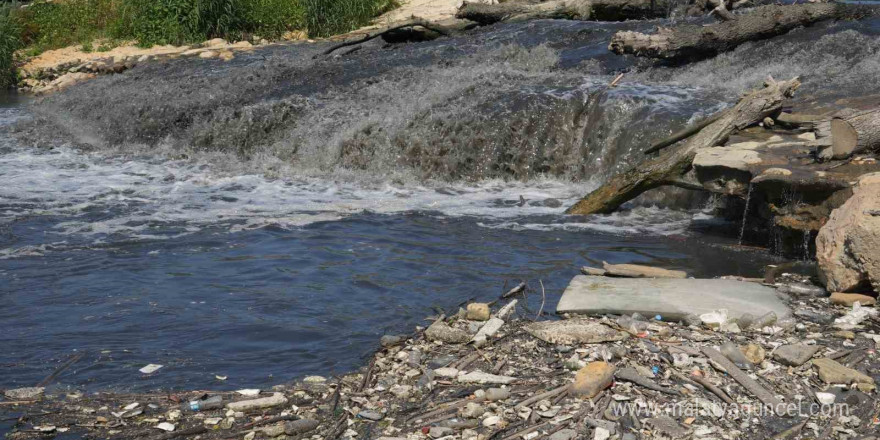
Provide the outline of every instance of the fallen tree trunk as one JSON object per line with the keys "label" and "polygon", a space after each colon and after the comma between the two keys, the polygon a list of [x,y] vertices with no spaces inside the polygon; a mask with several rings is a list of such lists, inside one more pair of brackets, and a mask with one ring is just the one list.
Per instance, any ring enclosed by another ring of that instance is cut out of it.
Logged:
{"label": "fallen tree trunk", "polygon": [[838,159],[845,159],[855,154],[871,151],[880,150],[880,107],[866,111],[844,110],[833,117],[817,124],[816,131],[819,159],[825,160]]}
{"label": "fallen tree trunk", "polygon": [[[344,41],[330,47],[323,52],[322,55],[328,55],[342,48],[359,45],[379,37],[401,41],[414,40],[422,41],[431,40],[440,36],[449,36],[455,33],[466,30],[475,25],[474,23],[461,20],[449,20],[442,22],[431,22],[419,19],[414,19],[409,21],[392,24],[365,34],[358,38]],[[406,33],[402,37],[400,33]]]}
{"label": "fallen tree trunk", "polygon": [[769,78],[764,88],[748,93],[732,108],[725,111],[713,122],[694,135],[685,143],[672,149],[660,157],[646,162],[612,178],[606,183],[589,194],[567,210],[567,214],[581,214],[608,213],[614,211],[624,203],[651,189],[666,185],[680,186],[692,189],[693,185],[689,183],[686,174],[690,171],[694,157],[699,149],[713,147],[723,144],[731,134],[763,120],[766,117],[780,110],[785,99],[791,97],[800,84],[797,78],[779,82]]}
{"label": "fallen tree trunk", "polygon": [[608,49],[617,54],[634,54],[638,56],[673,60],[709,57],[719,53],[731,50],[745,42],[766,39],[783,34],[799,26],[806,26],[820,21],[838,18],[843,15],[844,6],[834,3],[821,4],[773,5],[758,7],[747,14],[736,16],[736,19],[708,26],[683,25],[672,28],[660,28],[654,35],[630,31],[620,31],[613,36]]}
{"label": "fallen tree trunk", "polygon": [[668,11],[669,5],[668,0],[552,0],[540,3],[520,2],[508,2],[495,4],[475,3],[464,3],[459,9],[455,17],[474,21],[482,25],[486,25],[502,22],[513,22],[540,19],[562,19],[583,20],[616,21],[665,17]]}

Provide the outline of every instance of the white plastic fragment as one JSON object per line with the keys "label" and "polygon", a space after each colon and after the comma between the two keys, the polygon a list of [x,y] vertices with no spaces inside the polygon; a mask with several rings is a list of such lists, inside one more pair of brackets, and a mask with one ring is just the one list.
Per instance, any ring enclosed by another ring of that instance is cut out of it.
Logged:
{"label": "white plastic fragment", "polygon": [[842,317],[835,319],[834,326],[843,330],[851,330],[853,329],[870,316],[875,316],[879,313],[875,308],[862,307],[860,303],[858,302],[853,304],[852,310]]}
{"label": "white plastic fragment", "polygon": [[259,389],[241,389],[236,391],[236,393],[241,395],[244,396],[250,397],[259,395],[260,391]]}
{"label": "white plastic fragment", "polygon": [[171,432],[175,430],[176,426],[172,424],[167,422],[163,422],[156,425],[156,428],[160,429],[167,432]]}
{"label": "white plastic fragment", "polygon": [[162,366],[164,365],[154,364],[148,364],[140,369],[139,371],[144,374],[150,374],[164,367]]}
{"label": "white plastic fragment", "polygon": [[514,377],[497,375],[486,373],[479,371],[475,371],[460,375],[457,378],[458,381],[464,383],[493,384],[509,384],[517,380]]}

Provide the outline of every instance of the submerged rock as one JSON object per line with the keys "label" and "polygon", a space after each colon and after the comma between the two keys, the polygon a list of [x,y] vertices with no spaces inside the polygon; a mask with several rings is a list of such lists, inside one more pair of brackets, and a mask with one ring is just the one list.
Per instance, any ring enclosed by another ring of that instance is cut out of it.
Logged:
{"label": "submerged rock", "polygon": [[26,387],[24,388],[10,389],[5,391],[4,394],[7,398],[15,400],[31,400],[41,396],[44,392],[46,388],[40,387]]}

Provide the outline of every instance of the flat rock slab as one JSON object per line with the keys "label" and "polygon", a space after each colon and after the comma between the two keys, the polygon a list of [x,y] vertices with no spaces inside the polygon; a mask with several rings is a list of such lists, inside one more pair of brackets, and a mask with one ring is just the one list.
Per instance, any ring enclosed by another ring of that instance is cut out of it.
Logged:
{"label": "flat rock slab", "polygon": [[626,314],[639,313],[646,316],[662,315],[663,319],[678,320],[692,313],[698,315],[725,308],[730,318],[737,319],[746,312],[758,317],[772,310],[779,318],[789,316],[792,311],[776,296],[775,289],[755,283],[724,279],[634,279],[579,275],[573,279],[563,294],[557,306],[557,313],[570,313],[596,315],[605,314]]}

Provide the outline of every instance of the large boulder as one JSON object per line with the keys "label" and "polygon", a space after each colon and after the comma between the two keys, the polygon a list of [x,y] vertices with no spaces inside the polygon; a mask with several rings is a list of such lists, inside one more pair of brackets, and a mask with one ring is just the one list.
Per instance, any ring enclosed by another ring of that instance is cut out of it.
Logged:
{"label": "large boulder", "polygon": [[848,292],[872,289],[880,292],[880,173],[870,173],[860,177],[858,183],[853,189],[853,196],[841,206],[833,211],[827,223],[820,229],[816,241],[816,255],[820,270],[820,274],[828,290],[834,292]]}

